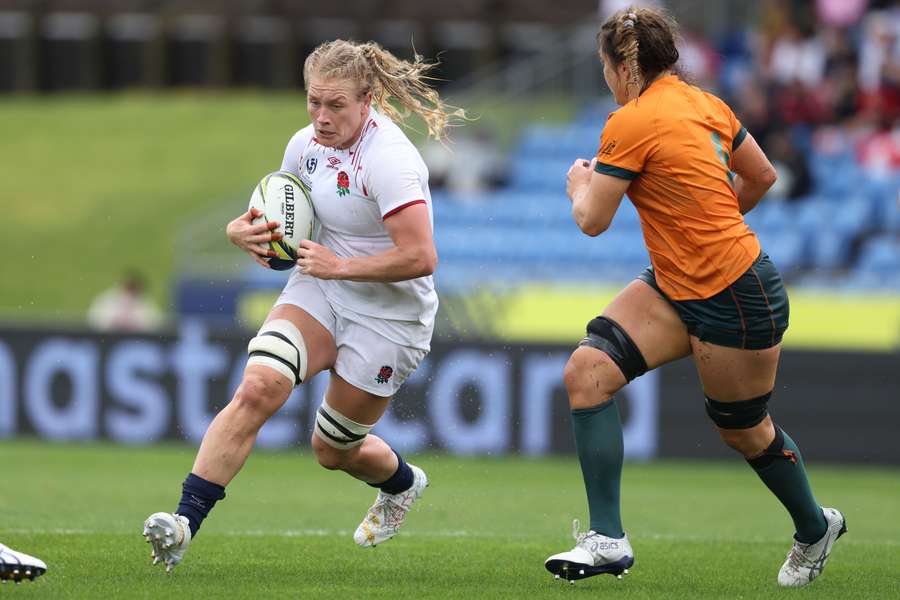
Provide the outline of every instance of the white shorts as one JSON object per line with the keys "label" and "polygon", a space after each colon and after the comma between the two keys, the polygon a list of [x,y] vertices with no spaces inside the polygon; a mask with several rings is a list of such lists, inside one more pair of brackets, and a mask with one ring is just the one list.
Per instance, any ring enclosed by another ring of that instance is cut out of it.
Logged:
{"label": "white shorts", "polygon": [[395,343],[360,323],[337,314],[314,278],[297,272],[293,273],[274,306],[288,304],[295,305],[309,314],[327,329],[334,337],[337,349],[337,357],[333,368],[338,375],[353,386],[378,396],[387,397],[393,396],[426,356],[429,351]]}

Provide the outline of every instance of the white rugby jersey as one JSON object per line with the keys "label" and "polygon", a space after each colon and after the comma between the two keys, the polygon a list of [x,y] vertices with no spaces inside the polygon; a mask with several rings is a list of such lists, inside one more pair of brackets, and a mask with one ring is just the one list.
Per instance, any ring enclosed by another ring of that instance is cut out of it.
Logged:
{"label": "white rugby jersey", "polygon": [[[370,256],[382,253],[395,246],[382,221],[408,206],[422,202],[427,206],[433,228],[433,218],[427,168],[418,151],[396,124],[372,108],[363,126],[360,137],[349,149],[339,149],[320,145],[315,138],[312,124],[297,132],[288,143],[281,168],[298,176],[310,189],[316,215],[321,225],[317,241],[340,257]],[[352,320],[369,317],[419,324],[411,330],[400,323],[375,323],[368,319],[361,323],[397,342],[418,347],[428,347],[438,303],[432,276],[397,282],[362,282],[316,279],[336,312]]]}

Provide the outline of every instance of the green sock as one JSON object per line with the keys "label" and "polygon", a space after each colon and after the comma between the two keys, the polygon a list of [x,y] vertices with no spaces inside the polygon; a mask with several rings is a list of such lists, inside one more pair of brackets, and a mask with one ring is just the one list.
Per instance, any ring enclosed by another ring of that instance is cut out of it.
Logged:
{"label": "green sock", "polygon": [[621,523],[620,510],[620,484],[624,453],[622,429],[618,410],[614,399],[602,405],[586,409],[572,409],[572,422],[576,446],[588,499],[590,518],[590,529],[609,537],[620,538],[624,535]]}
{"label": "green sock", "polygon": [[819,540],[825,533],[827,524],[821,509],[814,496],[810,487],[800,452],[793,440],[777,426],[775,426],[775,439],[763,455],[747,461],[766,485],[786,508],[793,520],[796,531],[795,538],[802,543],[811,543]]}

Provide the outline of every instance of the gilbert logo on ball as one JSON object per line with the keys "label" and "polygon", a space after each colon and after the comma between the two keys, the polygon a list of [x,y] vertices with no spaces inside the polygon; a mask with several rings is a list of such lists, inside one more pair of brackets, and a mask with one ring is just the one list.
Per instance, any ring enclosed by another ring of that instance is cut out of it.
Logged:
{"label": "gilbert logo on ball", "polygon": [[269,247],[277,256],[265,259],[271,267],[277,270],[286,270],[294,267],[297,256],[297,249],[301,241],[313,238],[316,227],[316,219],[309,189],[292,172],[278,171],[264,176],[254,190],[249,203],[250,208],[255,208],[261,211],[263,215],[253,220],[254,224],[275,221],[280,225],[273,231],[283,233],[283,238],[269,243]]}

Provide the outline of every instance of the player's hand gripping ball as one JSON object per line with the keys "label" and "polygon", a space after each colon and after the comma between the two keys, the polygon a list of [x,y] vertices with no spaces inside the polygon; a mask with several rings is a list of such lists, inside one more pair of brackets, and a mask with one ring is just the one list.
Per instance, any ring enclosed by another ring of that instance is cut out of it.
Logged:
{"label": "player's hand gripping ball", "polygon": [[308,188],[293,174],[283,171],[277,171],[263,177],[251,195],[249,209],[256,209],[262,213],[252,221],[253,225],[273,221],[280,224],[273,232],[281,234],[281,238],[267,243],[276,256],[263,258],[275,270],[287,270],[293,268],[297,257],[297,250],[301,241],[313,239],[316,229],[316,219]]}

